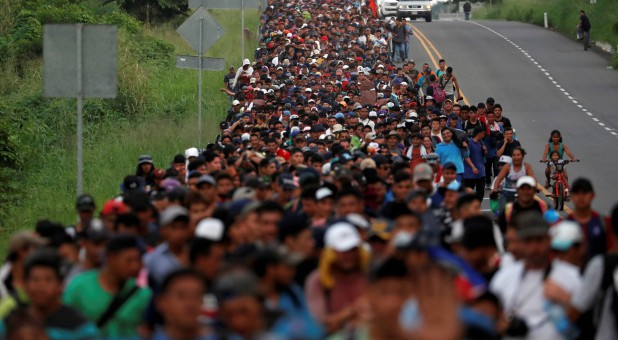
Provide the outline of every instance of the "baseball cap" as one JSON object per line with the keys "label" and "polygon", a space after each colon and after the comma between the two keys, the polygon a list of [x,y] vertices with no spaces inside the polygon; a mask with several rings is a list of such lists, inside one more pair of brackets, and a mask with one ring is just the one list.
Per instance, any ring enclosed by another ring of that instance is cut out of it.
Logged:
{"label": "baseball cap", "polygon": [[512,163],[512,158],[510,156],[502,155],[499,160],[499,163],[510,164]]}
{"label": "baseball cap", "polygon": [[198,187],[204,183],[212,185],[216,185],[216,181],[215,180],[212,176],[208,175],[203,175],[198,178],[197,185]]}
{"label": "baseball cap", "polygon": [[316,191],[316,200],[320,201],[321,200],[331,197],[330,198],[334,197],[334,193],[328,188],[326,187],[322,187]]}
{"label": "baseball cap", "polygon": [[180,219],[189,220],[188,210],[186,208],[179,206],[170,206],[161,212],[159,220],[159,224],[161,227],[166,226],[175,221]]}
{"label": "baseball cap", "polygon": [[584,238],[581,228],[579,224],[573,221],[566,220],[560,222],[551,228],[549,232],[551,237],[551,248],[555,250],[562,251],[566,251],[574,245],[582,242]]}
{"label": "baseball cap", "polygon": [[186,150],[185,151],[185,158],[193,157],[197,157],[199,156],[199,152],[198,149],[193,147],[194,148],[190,148]]}
{"label": "baseball cap", "polygon": [[222,221],[216,218],[203,218],[197,225],[195,231],[195,236],[197,237],[206,239],[214,241],[220,241],[223,236],[225,227]]}
{"label": "baseball cap", "polygon": [[297,187],[296,183],[295,183],[292,175],[288,173],[283,173],[279,176],[278,180],[278,184],[285,190],[292,190],[297,188]]}
{"label": "baseball cap", "polygon": [[430,164],[435,164],[439,163],[439,155],[436,153],[429,153],[424,157],[427,163]]}
{"label": "baseball cap", "polygon": [[240,101],[238,100],[233,100],[232,103],[233,106],[239,105],[240,103]]}
{"label": "baseball cap", "polygon": [[127,212],[128,212],[128,207],[121,201],[113,199],[109,199],[111,200],[106,201],[103,206],[100,215],[102,216],[106,216],[112,214],[123,214]]}
{"label": "baseball cap", "polygon": [[432,180],[433,178],[433,171],[431,167],[427,164],[425,163],[420,163],[415,166],[413,173],[413,179],[415,183],[416,183],[423,180]]}
{"label": "baseball cap", "polygon": [[427,198],[427,194],[425,190],[421,189],[414,189],[408,193],[406,197],[406,201],[410,201],[418,197],[422,197],[425,199]]}
{"label": "baseball cap", "polygon": [[377,135],[373,132],[368,132],[365,136],[365,140],[371,140],[371,141],[375,140],[376,136]]}
{"label": "baseball cap", "polygon": [[357,229],[351,224],[347,222],[339,222],[330,226],[326,231],[324,238],[326,247],[330,248],[338,252],[345,252],[353,249],[361,245],[362,241]]}
{"label": "baseball cap", "polygon": [[76,209],[79,211],[94,211],[95,209],[95,202],[93,197],[89,194],[82,194],[77,198],[76,203]]}
{"label": "baseball cap", "polygon": [[353,213],[346,215],[346,217],[347,221],[359,228],[362,229],[366,230],[370,228],[370,225],[366,218],[359,214]]}
{"label": "baseball cap", "polygon": [[542,214],[537,211],[527,211],[516,215],[514,219],[514,223],[516,227],[518,232],[518,236],[523,239],[533,237],[540,236],[544,236],[548,235],[549,228],[549,224],[544,220]]}
{"label": "baseball cap", "polygon": [[100,242],[105,241],[112,236],[103,223],[101,219],[96,218],[92,220],[86,227],[84,231],[81,235],[84,239],[89,240],[96,243]]}
{"label": "baseball cap", "polygon": [[45,245],[49,242],[44,238],[31,231],[22,231],[16,233],[10,238],[9,245],[9,253],[13,252],[30,247],[40,247]]}
{"label": "baseball cap", "polygon": [[536,188],[536,181],[533,177],[529,176],[523,176],[517,180],[516,185],[516,186],[518,189],[524,185],[527,185],[531,187],[532,188]]}
{"label": "baseball cap", "polygon": [[145,163],[153,164],[153,160],[151,156],[149,155],[140,155],[138,159],[138,165],[147,164]]}

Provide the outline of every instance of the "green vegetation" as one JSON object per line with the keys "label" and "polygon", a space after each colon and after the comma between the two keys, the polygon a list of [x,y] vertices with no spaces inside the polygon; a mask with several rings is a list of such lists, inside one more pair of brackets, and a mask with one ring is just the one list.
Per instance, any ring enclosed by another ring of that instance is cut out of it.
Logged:
{"label": "green vegetation", "polygon": [[494,1],[494,5],[490,8],[486,1],[485,7],[474,13],[475,18],[516,20],[540,25],[544,24],[543,13],[547,12],[550,26],[575,38],[575,27],[578,21],[579,10],[584,9],[591,20],[592,25],[591,36],[592,40],[611,44],[614,53],[613,60],[613,66],[618,69],[618,54],[616,50],[618,43],[618,1],[598,0],[596,4],[590,4],[589,1],[577,0],[503,0]]}
{"label": "green vegetation", "polygon": [[[121,10],[113,3],[101,7],[100,2],[72,0],[0,0],[0,230],[5,236],[19,229],[32,228],[38,219],[45,218],[68,224],[74,222],[75,178],[76,169],[75,158],[75,99],[50,99],[42,97],[42,25],[46,23],[73,22],[117,24],[119,28],[118,69],[119,78],[118,97],[114,99],[86,99],[84,109],[84,138],[85,190],[93,195],[99,204],[119,193],[119,186],[124,176],[134,172],[138,155],[145,153],[153,155],[157,167],[167,167],[173,155],[197,144],[197,71],[175,68],[175,54],[193,54],[190,48],[174,30],[185,19],[181,17],[155,26],[147,26]],[[216,134],[218,123],[224,116],[229,104],[226,97],[217,90],[222,86],[224,72],[204,72],[203,120],[204,140],[209,142]],[[241,63],[239,12],[221,10],[212,12],[227,33],[213,46],[207,55],[225,58],[228,64],[237,66]],[[245,10],[245,27],[255,34],[258,23],[257,10]],[[256,39],[248,39],[245,44],[247,57],[251,57],[256,46]]]}

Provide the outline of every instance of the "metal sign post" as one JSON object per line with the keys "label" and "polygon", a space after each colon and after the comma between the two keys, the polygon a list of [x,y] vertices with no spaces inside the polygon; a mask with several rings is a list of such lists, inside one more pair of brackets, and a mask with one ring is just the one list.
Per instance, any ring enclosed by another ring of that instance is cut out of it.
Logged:
{"label": "metal sign post", "polygon": [[[205,8],[200,6],[195,13],[188,18],[177,30],[177,31],[189,44],[197,52],[197,57],[189,56],[177,56],[177,67],[182,68],[193,68],[198,70],[198,147],[202,147],[202,96],[203,88],[202,71],[205,69],[213,69],[213,68],[205,68],[203,63],[204,59],[203,54],[215,44],[224,34],[223,30],[214,18],[209,13]],[[217,62],[213,65],[218,67],[221,63]],[[216,70],[222,70],[224,66],[220,68],[214,68]],[[197,59],[197,65],[195,65],[195,59]],[[213,62],[207,65],[212,66]],[[209,60],[215,58],[205,58]]]}
{"label": "metal sign post", "polygon": [[76,98],[77,124],[76,135],[77,157],[76,191],[79,196],[83,191],[83,98],[115,98],[117,93],[117,27],[110,25],[61,24],[46,24],[43,31],[43,91],[45,97],[53,97]]}
{"label": "metal sign post", "polygon": [[245,58],[244,38],[244,0],[241,0],[241,52],[242,50],[241,55],[243,62]]}
{"label": "metal sign post", "polygon": [[76,46],[77,74],[76,78],[77,96],[77,171],[77,175],[76,192],[78,197],[83,191],[83,111],[83,98],[82,75],[82,40],[83,24],[76,24]]}
{"label": "metal sign post", "polygon": [[[199,61],[198,78],[198,133],[199,137],[198,140],[198,148],[202,146],[202,56],[200,53],[198,56]],[[200,16],[200,23],[199,27],[200,37],[199,50],[202,51],[203,35],[203,24],[204,18]]]}

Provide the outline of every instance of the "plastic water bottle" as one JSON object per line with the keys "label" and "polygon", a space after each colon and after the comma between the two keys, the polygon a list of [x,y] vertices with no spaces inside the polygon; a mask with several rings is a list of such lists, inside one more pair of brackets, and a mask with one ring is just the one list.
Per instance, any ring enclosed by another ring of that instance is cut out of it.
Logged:
{"label": "plastic water bottle", "polygon": [[544,308],[547,314],[550,321],[554,326],[559,333],[565,337],[565,339],[572,340],[576,339],[579,335],[579,330],[571,322],[567,317],[564,307],[546,300]]}

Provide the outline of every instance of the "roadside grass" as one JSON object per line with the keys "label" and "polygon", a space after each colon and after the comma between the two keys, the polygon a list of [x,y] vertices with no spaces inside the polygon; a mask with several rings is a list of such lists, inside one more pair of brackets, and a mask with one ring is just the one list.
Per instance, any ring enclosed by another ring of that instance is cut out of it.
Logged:
{"label": "roadside grass", "polygon": [[491,8],[487,4],[482,8],[475,11],[474,17],[480,19],[498,19],[515,20],[544,26],[544,12],[548,13],[549,26],[575,38],[577,24],[579,19],[579,10],[585,10],[591,21],[592,26],[591,37],[593,41],[609,43],[613,50],[613,67],[618,69],[618,1],[599,1],[595,4],[591,4],[587,1],[577,0],[503,0],[498,4],[494,4]]}
{"label": "roadside grass", "polygon": [[[198,139],[197,114],[197,70],[177,69],[173,60],[165,63],[131,65],[141,68],[139,74],[142,78],[143,101],[148,102],[148,111],[138,115],[125,115],[121,112],[110,118],[92,121],[85,117],[84,172],[84,190],[94,196],[99,209],[106,200],[120,193],[119,186],[124,176],[134,173],[138,156],[143,153],[152,155],[157,167],[166,168],[175,154],[181,153],[188,147],[196,146]],[[76,218],[74,209],[76,168],[75,145],[75,118],[73,112],[57,122],[72,133],[61,137],[36,155],[36,164],[26,164],[24,178],[19,184],[21,196],[19,202],[9,207],[1,207],[6,212],[0,225],[3,236],[0,240],[0,254],[4,253],[10,235],[17,230],[33,228],[38,219],[48,219],[65,224],[74,223]],[[227,97],[219,92],[226,69],[220,72],[208,71],[203,72],[203,143],[213,141],[218,129],[218,122],[223,119],[229,106]],[[239,66],[241,62],[240,43],[240,11],[228,10],[212,11],[226,34],[213,46],[207,55],[225,58],[228,65]],[[146,28],[146,34],[168,42],[174,45],[176,54],[194,54],[189,47],[170,24]],[[24,82],[16,85],[28,92],[38,93],[42,92],[41,72],[42,60],[34,60]],[[245,25],[253,34],[251,39],[245,39],[245,57],[252,59],[257,43],[255,34],[259,19],[257,10],[245,10]],[[75,107],[75,99],[52,99],[65,109]],[[98,105],[103,100],[86,100],[85,105]]]}

